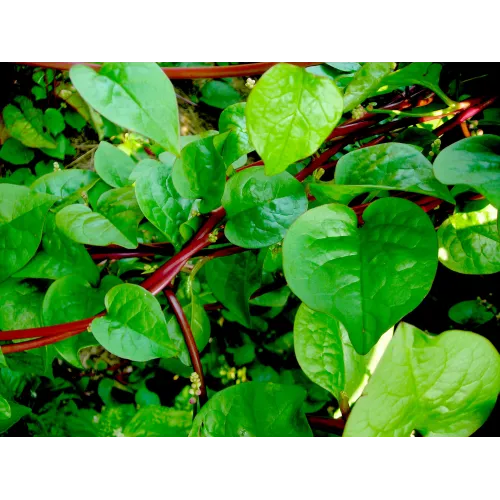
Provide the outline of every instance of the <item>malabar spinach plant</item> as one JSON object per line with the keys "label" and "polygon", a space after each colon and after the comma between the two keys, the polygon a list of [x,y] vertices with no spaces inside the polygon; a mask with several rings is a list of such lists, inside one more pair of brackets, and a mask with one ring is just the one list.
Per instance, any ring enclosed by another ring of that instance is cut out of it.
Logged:
{"label": "malabar spinach plant", "polygon": [[[0,158],[10,165],[0,182],[0,433],[11,433],[22,424],[29,435],[140,436],[307,436],[333,434],[348,436],[470,436],[484,425],[494,408],[500,388],[500,357],[495,346],[499,339],[480,330],[500,321],[495,297],[462,300],[443,309],[449,328],[431,322],[425,329],[413,325],[420,309],[432,295],[440,272],[466,289],[468,277],[500,273],[500,130],[500,117],[493,93],[468,93],[467,79],[438,63],[361,63],[272,63],[201,65],[154,63],[59,64],[68,74],[48,68],[36,69],[31,97],[18,96],[2,110]],[[217,128],[195,135],[181,135],[176,80],[205,77],[200,102],[221,109]],[[67,125],[80,132],[89,123],[98,139],[90,166],[64,161],[72,147],[64,134]],[[55,168],[33,161],[40,151],[62,162]],[[245,77],[248,99],[229,84],[232,77]],[[42,111],[34,105],[55,94],[57,104]]]}

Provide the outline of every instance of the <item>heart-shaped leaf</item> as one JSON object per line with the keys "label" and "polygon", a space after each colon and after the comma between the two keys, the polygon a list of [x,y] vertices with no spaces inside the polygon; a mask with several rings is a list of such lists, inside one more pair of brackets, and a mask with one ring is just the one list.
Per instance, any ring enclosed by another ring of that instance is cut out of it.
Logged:
{"label": "heart-shaped leaf", "polygon": [[221,202],[227,213],[228,219],[225,229],[225,234],[229,241],[245,248],[262,248],[279,242],[284,236],[290,226],[308,207],[308,201],[302,184],[286,171],[271,177],[265,175],[263,167],[256,167],[236,173],[227,183]]}
{"label": "heart-shaped leaf", "polygon": [[34,151],[24,146],[21,142],[14,138],[10,137],[5,142],[0,149],[0,159],[15,165],[24,165],[29,163],[33,160],[34,156]]}
{"label": "heart-shaped leaf", "polygon": [[454,199],[446,187],[437,180],[434,176],[432,165],[426,157],[411,145],[400,143],[390,143],[377,145],[353,151],[343,156],[338,162],[335,172],[335,184],[340,185],[345,185],[365,187],[367,191],[372,189],[399,190],[425,194],[432,196],[454,203]]}
{"label": "heart-shaped leaf", "polygon": [[329,314],[340,320],[347,330],[352,343],[358,353],[365,354],[374,346],[382,334],[418,305],[430,290],[437,268],[437,240],[433,226],[427,215],[416,205],[406,200],[395,198],[385,198],[372,203],[364,212],[365,225],[359,230],[356,214],[346,206],[334,204],[320,206],[306,212],[290,228],[285,238],[283,248],[283,267],[288,284],[294,293],[312,309]]}
{"label": "heart-shaped leaf", "polygon": [[500,208],[500,136],[490,135],[483,135],[463,139],[448,146],[439,153],[433,165],[435,175],[438,180],[444,184],[463,184],[472,187],[487,198],[496,208]]}
{"label": "heart-shaped leaf", "polygon": [[297,386],[266,383],[249,382],[227,388],[215,394],[201,410],[194,420],[190,436],[195,437],[311,437],[312,433],[307,421],[306,417],[301,408],[306,396],[305,390]]}
{"label": "heart-shaped leaf", "polygon": [[140,286],[131,284],[124,284],[113,287],[106,295],[105,303],[108,314],[103,317],[96,318],[91,324],[92,332],[100,344],[112,353],[120,357],[136,361],[146,361],[160,357],[172,357],[179,354],[168,334],[165,317],[157,300],[152,294]]}
{"label": "heart-shaped leaf", "polygon": [[73,66],[70,71],[70,77],[73,84],[88,104],[106,118],[120,126],[137,132],[156,141],[167,150],[175,154],[179,154],[179,122],[177,104],[174,88],[168,78],[156,63],[105,63],[97,74],[93,69],[82,65]]}
{"label": "heart-shaped leaf", "polygon": [[437,234],[439,243],[439,259],[442,264],[454,271],[465,274],[492,274],[500,271],[500,236],[497,226],[498,211],[492,205],[488,205],[482,209],[471,212],[457,213],[449,217],[440,227]]}
{"label": "heart-shaped leaf", "polygon": [[424,436],[469,436],[484,423],[495,405],[500,389],[500,356],[491,343],[485,338],[471,332],[454,330],[445,332],[437,336],[429,335],[410,325],[401,323],[362,395],[354,407],[347,421],[344,436],[410,436],[414,429]]}
{"label": "heart-shaped leaf", "polygon": [[262,76],[248,98],[246,109],[247,126],[251,142],[264,161],[266,174],[274,175],[287,169],[292,164],[313,154],[321,145],[340,120],[343,106],[342,95],[333,81],[329,78],[319,77],[309,73],[305,69],[285,63],[274,65]]}
{"label": "heart-shaped leaf", "polygon": [[0,184],[0,283],[4,280],[23,267],[34,256],[42,238],[42,232],[47,212],[57,198],[51,195],[39,193],[22,186],[7,184]]}
{"label": "heart-shaped leaf", "polygon": [[94,166],[96,171],[103,180],[109,185],[117,188],[126,186],[131,184],[129,177],[136,165],[132,158],[123,151],[107,142],[101,142],[95,153],[94,160]]}

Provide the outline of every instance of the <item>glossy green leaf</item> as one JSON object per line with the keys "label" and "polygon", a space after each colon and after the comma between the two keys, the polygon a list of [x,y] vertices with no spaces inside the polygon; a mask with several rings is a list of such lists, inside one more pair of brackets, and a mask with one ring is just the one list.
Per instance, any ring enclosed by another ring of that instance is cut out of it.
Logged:
{"label": "glossy green leaf", "polygon": [[256,167],[236,173],[227,183],[221,202],[227,213],[228,221],[225,227],[225,234],[229,241],[244,248],[262,248],[279,242],[284,236],[290,226],[308,207],[307,197],[302,184],[286,171],[271,177],[265,175],[263,167]]}
{"label": "glossy green leaf", "polygon": [[314,382],[332,393],[339,402],[342,390],[346,394],[351,402],[355,401],[368,381],[368,377],[372,373],[392,336],[392,331],[388,331],[365,357],[357,353],[349,339],[346,329],[333,317],[323,313],[316,312],[302,303],[297,312],[294,324],[294,344],[297,361],[306,375]]}
{"label": "glossy green leaf", "polygon": [[208,212],[218,207],[224,190],[226,168],[221,156],[214,147],[212,136],[206,138],[190,143],[183,148],[181,153],[181,157],[175,162],[172,174],[173,183],[179,194],[185,198],[192,199],[196,199],[201,198],[200,211],[204,213]]}
{"label": "glossy green leaf", "polygon": [[3,109],[3,119],[10,136],[18,140],[26,146],[36,148],[56,148],[56,143],[49,135],[44,132],[43,125],[43,115],[39,116],[33,112],[34,109],[31,103],[26,99],[23,103],[23,111],[19,110],[16,106],[9,104]]}
{"label": "glossy green leaf", "polygon": [[12,164],[17,165],[24,165],[29,163],[33,160],[34,156],[33,150],[29,149],[16,139],[11,137],[7,139],[0,149],[0,159]]}
{"label": "glossy green leaf", "polygon": [[99,270],[85,248],[81,245],[66,237],[56,224],[54,215],[49,212],[47,219],[40,249],[34,257],[22,269],[13,275],[18,278],[33,278],[56,279],[73,274],[77,274],[84,278],[93,284],[97,283],[99,276]]}
{"label": "glossy green leaf", "polygon": [[358,221],[354,211],[345,206],[335,204],[325,205],[309,210],[292,225],[285,238],[283,248],[283,265],[286,279],[292,291],[313,310],[332,315],[342,322],[356,351],[362,354],[368,353],[383,333],[418,305],[430,290],[437,268],[437,240],[433,226],[427,215],[416,205],[406,200],[395,198],[385,198],[372,203],[363,214],[364,226],[358,230]]}
{"label": "glossy green leaf", "polygon": [[10,405],[8,401],[0,395],[0,421],[9,419],[12,415],[12,413]]}
{"label": "glossy green leaf", "polygon": [[483,135],[463,139],[448,146],[439,153],[433,165],[436,178],[444,184],[464,184],[472,187],[487,198],[496,208],[500,208],[500,136],[490,135]]}
{"label": "glossy green leaf", "polygon": [[178,155],[179,149],[179,122],[176,96],[171,82],[156,63],[105,63],[98,73],[84,65],[78,65],[71,68],[70,77],[73,84],[84,99],[97,111],[112,122],[122,127],[133,130],[156,141],[168,151]]}
{"label": "glossy green leaf", "polygon": [[69,170],[60,170],[44,175],[36,180],[31,186],[31,189],[41,193],[51,194],[60,198],[64,199],[76,193],[84,188],[89,187],[95,183],[99,178],[94,171],[79,169],[71,169]]}
{"label": "glossy green leaf", "polygon": [[343,156],[338,162],[335,172],[335,181],[337,185],[363,186],[369,189],[400,190],[430,195],[454,203],[454,199],[449,192],[447,188],[434,177],[432,165],[426,157],[411,145],[400,143],[390,143],[377,145],[353,151]]}
{"label": "glossy green leaf", "polygon": [[249,251],[244,253],[213,259],[205,264],[206,277],[209,285],[214,295],[235,317],[240,323],[251,328],[251,320],[248,303],[251,295],[255,292],[260,285],[260,268],[257,262],[257,257]]}
{"label": "glossy green leaf", "polygon": [[358,71],[361,67],[360,63],[356,62],[327,62],[326,64],[340,71],[345,72],[354,72]]}
{"label": "glossy green leaf", "polygon": [[77,152],[72,146],[68,138],[61,134],[55,138],[56,148],[41,148],[42,151],[47,155],[57,159],[64,160],[65,156],[73,155]]}
{"label": "glossy green leaf", "polygon": [[86,126],[87,122],[84,117],[83,117],[78,113],[74,111],[67,110],[64,115],[65,122],[71,127],[80,132],[82,131],[85,126]]}
{"label": "glossy green leaf", "polygon": [[326,182],[312,182],[308,184],[309,189],[312,195],[321,203],[327,203],[336,202],[347,205],[356,197],[362,194],[373,190],[373,188],[354,185],[355,186],[348,185],[336,184],[334,180]]}
{"label": "glossy green leaf", "polygon": [[24,266],[35,254],[40,242],[47,212],[56,200],[54,196],[35,192],[25,187],[7,184],[0,184],[0,282],[1,282]]}
{"label": "glossy green leaf", "polygon": [[0,284],[0,330],[4,331],[29,328],[37,328],[42,326],[41,314],[42,310],[43,295],[37,287],[25,281],[11,278]]}
{"label": "glossy green leaf", "polygon": [[201,410],[194,420],[190,436],[197,437],[311,437],[312,433],[305,416],[301,409],[306,393],[302,388],[295,386],[253,382],[249,382],[227,388],[215,394]]}
{"label": "glossy green leaf", "polygon": [[53,373],[52,364],[55,358],[55,350],[52,344],[39,348],[21,352],[9,354],[8,359],[9,368],[14,371],[32,375],[43,376],[49,378],[53,378]]}
{"label": "glossy green leaf", "polygon": [[500,389],[500,356],[491,343],[485,338],[470,332],[454,330],[445,332],[437,336],[429,335],[406,323],[401,323],[362,395],[354,407],[347,421],[344,436],[409,436],[414,429],[424,436],[469,436],[484,423],[495,405]]}
{"label": "glossy green leaf", "polygon": [[178,352],[168,334],[165,318],[157,300],[151,293],[139,286],[131,284],[124,284],[113,287],[107,294],[105,300],[107,316],[96,318],[92,323],[92,332],[100,344],[112,353],[120,357],[136,361],[147,361],[155,358],[176,356]]}
{"label": "glossy green leaf", "polygon": [[[248,134],[245,115],[246,103],[237,103],[226,108],[221,114],[219,118],[219,135],[214,137],[214,143],[218,148],[219,152],[223,158],[226,165],[231,165],[242,156],[255,150],[251,143]],[[219,138],[224,138],[219,146]]]}
{"label": "glossy green leaf", "polygon": [[103,180],[109,185],[117,188],[126,186],[131,184],[129,177],[136,165],[134,161],[123,151],[107,142],[101,142],[95,153],[94,160],[94,166],[96,171]]}
{"label": "glossy green leaf", "polygon": [[45,110],[44,117],[44,124],[47,129],[52,135],[56,136],[62,132],[65,128],[65,123],[64,118],[60,111],[54,108],[49,108]]}
{"label": "glossy green leaf", "polygon": [[180,233],[180,227],[191,218],[195,202],[191,199],[187,199],[180,196],[174,186],[172,178],[172,168],[160,162],[156,162],[156,166],[148,169],[146,173],[140,175],[135,184],[135,190],[139,206],[142,212],[152,224],[165,234],[168,240],[179,250],[185,240]]}
{"label": "glossy green leaf", "polygon": [[222,109],[239,102],[242,98],[239,92],[228,83],[217,80],[210,80],[201,88],[201,101],[211,106]]}
{"label": "glossy green leaf", "polygon": [[341,118],[343,105],[341,94],[333,81],[328,78],[318,77],[309,73],[305,69],[288,64],[282,63],[274,66],[262,76],[248,98],[246,109],[247,125],[250,139],[255,148],[264,161],[267,175],[274,175],[287,169],[289,165],[313,154],[321,145]]}
{"label": "glossy green leaf", "polygon": [[31,409],[23,405],[21,405],[11,401],[9,402],[10,412],[10,418],[0,419],[0,434],[5,432],[22,418],[27,415],[31,413]]}
{"label": "glossy green leaf", "polygon": [[[85,319],[93,316],[105,310],[104,297],[110,289],[122,283],[120,279],[111,275],[105,275],[98,288],[94,288],[84,279],[77,275],[70,275],[55,281],[48,289],[43,301],[42,313],[44,326],[48,326]],[[97,344],[95,339],[88,331],[54,344],[59,354],[67,361],[75,366],[83,368],[77,352],[82,348]]]}
{"label": "glossy green leaf", "polygon": [[465,274],[492,274],[500,271],[500,236],[497,226],[498,211],[492,205],[488,205],[484,208],[477,211],[454,214],[444,221],[437,232],[439,244],[439,259],[441,263],[453,271]]}
{"label": "glossy green leaf", "polygon": [[356,72],[352,80],[347,87],[344,94],[344,112],[350,111],[362,103],[368,98],[376,94],[382,81],[395,67],[394,63],[390,62],[367,62]]}
{"label": "glossy green leaf", "polygon": [[125,436],[130,437],[186,437],[191,429],[192,417],[190,412],[159,406],[148,406],[148,407],[140,409],[124,429]]}
{"label": "glossy green leaf", "polygon": [[495,317],[496,308],[488,308],[477,300],[470,300],[466,301],[463,301],[456,304],[449,309],[448,314],[449,318],[456,323],[466,325],[478,326],[488,322]]}

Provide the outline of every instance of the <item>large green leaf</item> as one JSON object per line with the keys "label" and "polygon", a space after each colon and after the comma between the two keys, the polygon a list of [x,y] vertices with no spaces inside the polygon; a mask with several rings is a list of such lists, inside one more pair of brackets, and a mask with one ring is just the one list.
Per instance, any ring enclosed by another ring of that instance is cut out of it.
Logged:
{"label": "large green leaf", "polygon": [[431,287],[437,268],[437,240],[433,226],[427,215],[416,205],[406,200],[395,198],[385,198],[372,203],[364,212],[364,226],[359,230],[356,214],[346,206],[334,204],[320,206],[306,212],[290,228],[285,238],[283,248],[283,265],[286,278],[291,290],[312,309],[334,316],[344,325],[357,352],[365,355],[374,346],[382,334],[413,309],[424,299]]}
{"label": "large green leaf", "polygon": [[497,227],[498,210],[491,205],[487,205],[483,209],[471,212],[457,213],[449,217],[440,227],[437,234],[439,243],[439,259],[442,264],[454,271],[465,274],[492,274],[500,271],[500,234]]}
{"label": "large green leaf", "polygon": [[23,111],[19,110],[16,106],[9,104],[3,109],[3,119],[7,130],[11,136],[19,141],[26,146],[36,148],[55,148],[57,143],[44,131],[43,122],[43,115],[39,110],[35,110],[29,100],[23,98],[22,105]]}
{"label": "large green leaf", "polygon": [[36,286],[25,281],[11,278],[0,284],[0,329],[5,331],[18,329],[35,328],[42,326],[41,316],[42,308],[42,304],[44,296]]}
{"label": "large green leaf", "polygon": [[47,212],[56,200],[54,196],[35,192],[25,187],[8,184],[0,184],[0,282],[1,282],[20,269],[34,256],[42,238],[42,232]]}
{"label": "large green leaf", "polygon": [[240,101],[241,97],[240,93],[228,83],[218,80],[210,80],[202,87],[200,100],[208,105],[223,109]]}
{"label": "large green leaf", "polygon": [[176,356],[178,352],[168,334],[165,317],[157,300],[152,294],[140,286],[131,284],[124,284],[113,287],[106,295],[105,301],[107,316],[96,318],[92,323],[92,332],[100,344],[112,353],[120,357],[136,361],[146,361],[160,357],[171,357]]}
{"label": "large green leaf", "polygon": [[[94,288],[82,277],[75,275],[70,275],[55,281],[48,289],[45,296],[42,309],[43,321],[46,326],[54,325],[89,318],[103,311],[105,307],[104,298],[110,289],[122,283],[120,279],[112,275],[105,275],[98,288]],[[54,345],[59,354],[68,362],[83,369],[78,354],[79,350],[85,347],[97,344],[95,339],[88,331],[60,342]]]}
{"label": "large green leaf", "polygon": [[238,103],[226,108],[221,114],[219,118],[219,135],[214,138],[214,142],[227,165],[230,165],[242,156],[255,150],[251,143],[248,134],[245,115],[246,103]]}
{"label": "large green leaf", "polygon": [[25,406],[18,404],[14,402],[10,401],[9,403],[10,413],[10,417],[8,418],[0,419],[0,434],[5,432],[22,418],[30,413],[31,413],[31,409]]}
{"label": "large green leaf", "polygon": [[437,336],[429,335],[410,325],[401,323],[362,395],[354,407],[347,421],[344,436],[409,436],[414,429],[424,436],[469,436],[484,423],[495,405],[500,389],[500,356],[491,343],[485,338],[470,332],[454,330],[445,332]]}
{"label": "large green leaf", "polygon": [[30,163],[34,159],[34,154],[33,150],[29,149],[16,139],[9,137],[5,142],[0,149],[0,159],[15,165],[22,165]]}
{"label": "large green leaf", "polygon": [[249,251],[243,253],[210,260],[205,266],[206,275],[208,283],[215,297],[236,317],[239,322],[248,327],[251,327],[251,320],[248,303],[251,296],[260,285],[260,268],[257,262],[257,257]]}
{"label": "large green leaf", "polygon": [[192,199],[201,198],[200,211],[204,213],[212,210],[219,206],[222,195],[224,191],[226,168],[221,156],[217,151],[213,143],[213,137],[209,137],[190,143],[182,148],[181,157],[175,162],[172,174],[173,183],[179,194],[185,198]]}
{"label": "large green leaf", "polygon": [[368,377],[372,373],[392,336],[392,331],[388,331],[379,341],[369,354],[364,356],[357,353],[349,339],[347,332],[341,323],[333,317],[323,313],[316,312],[302,303],[297,312],[294,324],[294,344],[297,361],[306,375],[314,382],[332,393],[339,402],[341,397],[341,391],[345,393],[351,402],[355,401],[368,381]]}
{"label": "large green leaf", "polygon": [[96,171],[103,180],[109,185],[117,188],[126,186],[132,183],[129,179],[130,174],[134,169],[136,165],[134,161],[123,151],[107,142],[101,142],[95,153],[94,160],[94,166]]}
{"label": "large green leaf", "polygon": [[136,414],[124,428],[124,435],[128,437],[186,437],[191,429],[192,421],[192,416],[190,412],[176,409],[159,406],[149,406],[139,410]]}
{"label": "large green leaf", "polygon": [[367,62],[357,71],[345,91],[344,98],[344,112],[350,111],[359,105],[368,98],[376,94],[382,81],[395,67],[394,63],[390,62]]}
{"label": "large green leaf", "polygon": [[190,436],[197,437],[311,437],[312,433],[305,416],[301,409],[306,396],[305,390],[296,386],[253,382],[249,382],[227,388],[215,394],[201,410],[194,420]]}
{"label": "large green leaf", "polygon": [[341,118],[343,105],[341,93],[331,79],[312,75],[302,68],[285,63],[275,65],[262,76],[249,96],[246,108],[247,126],[251,142],[264,161],[267,175],[272,175],[282,172],[290,165],[313,154],[321,145]]}
{"label": "large green leaf", "polygon": [[172,168],[160,162],[156,162],[156,166],[150,168],[137,179],[135,185],[135,189],[138,203],[142,212],[152,224],[165,234],[168,240],[179,250],[185,241],[180,232],[181,226],[191,218],[193,206],[195,202],[191,199],[186,199],[179,195],[173,184],[172,175]]}
{"label": "large green leaf", "polygon": [[290,226],[308,207],[307,197],[302,184],[286,171],[271,177],[265,175],[263,167],[256,167],[236,173],[227,183],[221,202],[227,213],[228,219],[225,229],[225,234],[229,241],[245,248],[262,248],[279,242],[284,236]]}
{"label": "large green leaf", "polygon": [[368,191],[372,189],[401,190],[430,195],[454,203],[454,199],[449,192],[447,188],[434,177],[432,165],[426,157],[411,145],[400,143],[390,143],[377,145],[353,151],[343,156],[338,162],[335,172],[335,183],[339,185],[364,186]]}
{"label": "large green leaf", "polygon": [[156,141],[167,150],[175,154],[179,154],[179,122],[176,96],[171,82],[156,63],[105,63],[98,73],[86,66],[78,65],[71,68],[70,77],[73,84],[85,100],[96,110],[105,117],[119,126],[133,130]]}
{"label": "large green leaf", "polygon": [[433,165],[436,178],[444,184],[463,184],[472,187],[487,198],[496,208],[500,208],[500,136],[490,135],[483,135],[463,139],[448,146],[439,153]]}
{"label": "large green leaf", "polygon": [[41,246],[34,258],[30,260],[26,266],[13,275],[14,277],[23,278],[35,278],[56,279],[73,274],[77,274],[84,278],[93,284],[97,283],[99,276],[99,270],[85,248],[81,245],[66,237],[58,227],[55,222],[55,216],[49,212],[47,219]]}

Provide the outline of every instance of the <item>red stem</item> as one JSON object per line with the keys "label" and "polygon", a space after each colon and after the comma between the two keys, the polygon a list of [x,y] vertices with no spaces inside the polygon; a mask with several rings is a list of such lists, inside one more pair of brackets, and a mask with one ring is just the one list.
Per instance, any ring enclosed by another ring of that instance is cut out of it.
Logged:
{"label": "red stem", "polygon": [[200,407],[207,402],[207,395],[202,364],[200,359],[200,355],[189,323],[183,309],[178,300],[174,292],[168,287],[163,291],[169,303],[172,308],[183,334],[190,357],[194,371],[198,374],[201,383],[200,388],[201,394],[199,395]]}
{"label": "red stem", "polygon": [[345,427],[346,422],[342,419],[334,419],[326,417],[322,417],[313,415],[306,415],[310,426],[318,430],[321,430],[325,432],[332,432],[336,434],[342,434]]}

